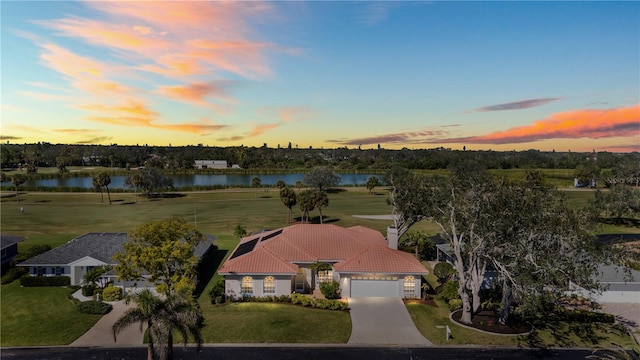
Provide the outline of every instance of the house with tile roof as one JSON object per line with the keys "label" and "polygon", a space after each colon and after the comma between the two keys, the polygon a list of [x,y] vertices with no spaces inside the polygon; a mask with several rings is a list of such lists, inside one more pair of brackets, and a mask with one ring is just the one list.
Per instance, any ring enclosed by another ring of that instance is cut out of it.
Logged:
{"label": "house with tile roof", "polygon": [[[36,256],[16,265],[27,268],[30,276],[69,276],[71,285],[78,285],[82,284],[85,274],[92,268],[105,265],[117,265],[112,258],[115,254],[123,250],[123,244],[130,240],[126,233],[88,233],[73,239],[63,245]],[[143,280],[137,281],[122,281],[111,271],[102,275],[109,281],[113,281],[114,286],[119,286],[127,289],[137,287],[155,287]],[[195,252],[199,259],[202,259],[212,246],[215,237],[210,235],[196,247]]]}
{"label": "house with tile roof", "polygon": [[[219,270],[219,274],[225,276],[225,289],[227,296],[237,299],[246,296],[273,296],[288,295],[293,292],[302,293],[310,293],[319,288],[320,283],[335,281],[339,283],[342,297],[397,297],[418,298],[421,294],[422,276],[428,273],[425,268],[413,255],[393,248],[397,241],[392,239],[389,245],[382,234],[375,230],[360,226],[345,228],[331,224],[297,224],[283,228],[254,234],[243,238]],[[329,264],[330,270],[313,271],[314,265],[322,263]]]}

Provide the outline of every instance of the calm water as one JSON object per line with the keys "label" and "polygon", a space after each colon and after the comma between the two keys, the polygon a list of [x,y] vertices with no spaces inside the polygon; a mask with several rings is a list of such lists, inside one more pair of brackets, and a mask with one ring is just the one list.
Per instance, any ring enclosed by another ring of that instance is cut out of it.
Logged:
{"label": "calm water", "polygon": [[[172,180],[175,188],[194,186],[243,186],[250,187],[252,178],[258,176],[261,180],[261,184],[267,186],[276,184],[279,180],[283,180],[287,185],[293,186],[298,181],[303,181],[305,174],[270,174],[232,175],[209,175],[211,174],[195,175],[169,175]],[[70,187],[92,189],[92,177],[79,177],[77,178],[63,178],[32,180],[26,182],[23,186],[34,187]],[[382,175],[362,174],[338,174],[341,179],[340,185],[353,186],[364,186],[369,177],[376,176],[382,184]],[[114,189],[125,188],[124,182],[127,176],[111,176],[111,182],[109,187]],[[2,186],[11,186],[11,182],[3,182]]]}

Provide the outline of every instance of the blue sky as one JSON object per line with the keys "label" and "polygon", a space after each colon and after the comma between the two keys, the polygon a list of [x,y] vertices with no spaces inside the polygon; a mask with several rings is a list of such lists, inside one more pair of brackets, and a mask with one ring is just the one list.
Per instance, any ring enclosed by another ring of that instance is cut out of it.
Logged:
{"label": "blue sky", "polygon": [[440,147],[503,150],[507,149],[640,151],[640,2],[187,2],[2,2],[2,7],[2,140],[17,143],[42,141],[65,143],[185,145],[202,143],[209,145],[285,146],[290,142],[301,147],[344,147],[427,148]]}

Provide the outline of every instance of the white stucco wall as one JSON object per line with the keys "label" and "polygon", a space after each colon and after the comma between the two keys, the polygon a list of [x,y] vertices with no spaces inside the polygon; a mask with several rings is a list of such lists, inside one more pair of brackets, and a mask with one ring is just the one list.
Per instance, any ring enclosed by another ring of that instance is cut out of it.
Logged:
{"label": "white stucco wall", "polygon": [[249,276],[253,279],[253,293],[251,296],[257,297],[268,296],[275,296],[290,295],[292,292],[292,275],[272,275],[275,279],[275,294],[264,294],[264,278],[270,275],[226,275],[225,278],[225,292],[226,296],[236,299],[242,297],[241,286],[242,278]]}

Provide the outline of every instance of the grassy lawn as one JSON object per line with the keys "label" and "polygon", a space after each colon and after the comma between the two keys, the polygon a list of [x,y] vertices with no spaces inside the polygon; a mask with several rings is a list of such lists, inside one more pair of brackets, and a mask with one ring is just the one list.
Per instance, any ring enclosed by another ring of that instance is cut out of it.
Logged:
{"label": "grassy lawn", "polygon": [[[253,189],[231,189],[206,192],[183,193],[161,199],[139,198],[134,204],[134,195],[129,193],[112,193],[113,205],[101,202],[99,193],[20,193],[20,205],[16,203],[13,192],[0,193],[0,227],[3,233],[28,237],[18,246],[20,251],[37,244],[61,245],[75,237],[90,232],[129,232],[135,227],[148,222],[178,216],[195,222],[202,233],[218,235],[215,244],[218,248],[211,265],[217,268],[239,241],[233,235],[233,229],[238,224],[244,225],[249,231],[286,226],[287,209],[280,202],[277,189],[259,193],[256,200]],[[351,327],[348,313],[295,307],[290,305],[245,303],[222,306],[212,306],[207,293],[213,284],[212,280],[203,289],[199,301],[205,315],[207,325],[203,331],[205,342],[282,342],[343,343],[347,341]],[[79,313],[66,297],[68,290],[61,288],[20,288],[19,282],[1,286],[1,296],[2,346],[36,345],[61,345],[70,343],[92,326],[99,317]],[[323,209],[325,221],[344,227],[358,225],[370,227],[384,233],[390,221],[355,218],[353,214],[391,214],[391,207],[386,204],[387,192],[381,187],[371,196],[365,188],[346,188],[329,194],[330,205]],[[444,329],[435,328],[448,322],[446,307],[426,308],[421,305],[409,305],[409,309],[416,323],[427,338],[436,343],[444,343]],[[490,336],[486,339],[478,333],[450,324],[455,338],[448,343],[515,344],[511,338]],[[586,191],[570,191],[566,194],[575,205],[584,204],[593,193]],[[434,224],[424,221],[411,228],[435,235],[438,230]],[[608,232],[629,232],[626,228],[609,227]],[[19,210],[21,205],[26,209],[23,215]],[[310,215],[317,216],[319,212],[315,211]],[[623,337],[619,343],[626,344]],[[300,215],[294,210],[294,217]]]}
{"label": "grassy lawn", "polygon": [[[536,324],[537,331],[534,331],[531,335],[515,336],[494,335],[470,329],[459,325],[449,318],[449,311],[446,303],[436,297],[435,299],[438,307],[415,303],[406,306],[417,328],[424,336],[435,344],[463,345],[468,344],[496,345],[547,346],[574,347],[590,347],[599,346],[606,347],[619,345],[627,349],[636,345],[634,341],[626,331],[622,331],[609,324],[586,324],[562,322],[548,323],[541,322]],[[444,325],[450,327],[453,338],[446,341]],[[436,278],[427,276],[427,280],[433,288],[436,284]],[[430,266],[426,264],[427,269],[432,273]]]}
{"label": "grassy lawn", "polygon": [[203,312],[206,319],[206,325],[201,331],[206,342],[217,343],[346,343],[351,333],[351,324],[349,312],[306,308],[286,304],[264,303],[232,303],[221,306],[209,306],[203,307]]}
{"label": "grassy lawn", "polygon": [[19,280],[0,287],[1,310],[0,314],[1,324],[0,347],[11,346],[64,345],[71,343],[95,324],[101,316],[80,313],[73,302],[67,298],[69,288],[53,287],[26,288],[20,287]]}

